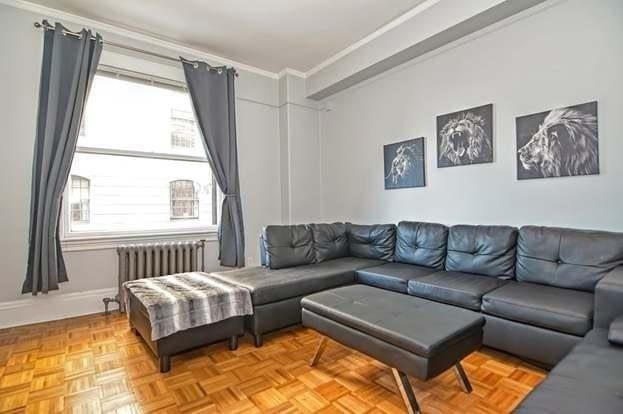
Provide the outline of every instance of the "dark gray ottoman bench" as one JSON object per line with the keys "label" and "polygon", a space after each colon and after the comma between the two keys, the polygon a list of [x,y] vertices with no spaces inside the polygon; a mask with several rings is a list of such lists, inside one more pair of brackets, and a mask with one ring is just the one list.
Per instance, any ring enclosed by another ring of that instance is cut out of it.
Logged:
{"label": "dark gray ottoman bench", "polygon": [[[420,411],[406,373],[425,381],[453,367],[465,392],[471,392],[471,385],[460,363],[463,358],[481,346],[485,319],[478,313],[422,299],[363,285],[351,285],[306,296],[301,302],[303,325],[312,328],[334,340],[368,355],[390,366],[407,409],[412,414]],[[311,366],[318,361],[326,343],[326,337],[322,337],[312,361]]]}
{"label": "dark gray ottoman bench", "polygon": [[160,373],[170,372],[172,356],[203,346],[228,339],[229,349],[234,350],[238,348],[238,337],[244,335],[244,316],[231,317],[215,323],[180,331],[173,334],[157,340],[151,340],[152,328],[148,313],[144,306],[133,294],[129,292],[129,320],[132,331],[142,337],[145,342],[159,360]]}

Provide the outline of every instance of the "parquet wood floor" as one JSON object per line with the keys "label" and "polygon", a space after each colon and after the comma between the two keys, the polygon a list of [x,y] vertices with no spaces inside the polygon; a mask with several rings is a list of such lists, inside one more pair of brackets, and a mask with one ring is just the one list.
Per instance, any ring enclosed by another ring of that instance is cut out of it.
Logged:
{"label": "parquet wood floor", "polygon": [[[131,333],[125,315],[114,314],[108,317],[100,314],[41,324],[0,330],[0,412],[33,413],[183,413],[190,412],[213,413],[400,413],[405,411],[389,368],[361,354],[330,341],[321,359],[314,368],[307,366],[319,340],[318,333],[300,327],[267,335],[263,348],[254,348],[248,336],[242,339],[238,350],[229,352],[225,342],[202,348],[173,358],[171,372],[159,374],[156,360],[140,338]],[[451,370],[426,383],[411,379],[412,384],[424,413],[509,413],[530,390],[544,378],[545,372],[507,355],[487,349],[469,355],[462,363],[475,390],[470,395],[464,394]]]}

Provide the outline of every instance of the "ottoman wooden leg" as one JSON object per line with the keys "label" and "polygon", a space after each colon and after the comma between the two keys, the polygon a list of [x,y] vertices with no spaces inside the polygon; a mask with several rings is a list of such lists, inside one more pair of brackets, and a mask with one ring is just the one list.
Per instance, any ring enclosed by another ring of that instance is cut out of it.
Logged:
{"label": "ottoman wooden leg", "polygon": [[327,344],[327,338],[324,336],[322,336],[318,344],[316,351],[315,351],[314,355],[310,361],[309,365],[313,367],[314,366],[315,366],[324,351]]}
{"label": "ottoman wooden leg", "polygon": [[161,355],[159,358],[160,368],[160,372],[163,373],[169,372],[171,364],[170,363],[170,357],[167,355]]}
{"label": "ottoman wooden leg", "polygon": [[232,351],[237,349],[238,347],[238,336],[236,335],[234,335],[229,338],[229,349]]}
{"label": "ottoman wooden leg", "polygon": [[254,344],[256,348],[262,347],[263,343],[263,338],[262,334],[254,334]]}
{"label": "ottoman wooden leg", "polygon": [[462,388],[465,393],[471,393],[472,391],[472,387],[470,382],[460,362],[458,362],[454,367],[454,371],[459,382]]}
{"label": "ottoman wooden leg", "polygon": [[394,368],[391,368],[394,378],[404,403],[408,413],[411,414],[421,414],[417,401],[410,383],[406,374]]}

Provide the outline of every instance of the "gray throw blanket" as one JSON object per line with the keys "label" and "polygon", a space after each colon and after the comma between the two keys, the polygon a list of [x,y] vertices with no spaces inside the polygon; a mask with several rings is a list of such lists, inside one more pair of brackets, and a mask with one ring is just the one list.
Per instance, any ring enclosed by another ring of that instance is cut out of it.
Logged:
{"label": "gray throw blanket", "polygon": [[253,310],[250,293],[247,289],[210,277],[209,273],[195,272],[191,272],[165,276],[141,279],[126,282],[122,285],[126,291],[125,298],[128,315],[130,310],[129,291],[140,301],[147,311],[151,325],[151,337],[154,341],[180,331],[217,322],[232,317],[252,314]]}

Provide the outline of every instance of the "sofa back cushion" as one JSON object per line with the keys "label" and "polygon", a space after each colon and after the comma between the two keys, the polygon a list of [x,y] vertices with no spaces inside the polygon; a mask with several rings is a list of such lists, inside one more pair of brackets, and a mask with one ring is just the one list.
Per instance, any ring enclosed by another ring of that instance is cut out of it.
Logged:
{"label": "sofa back cushion", "polygon": [[446,262],[446,270],[473,273],[489,276],[510,278],[514,277],[517,234],[517,229],[509,226],[489,226],[457,225],[451,227],[449,231]]}
{"label": "sofa back cushion", "polygon": [[266,265],[272,269],[276,269],[308,264],[313,263],[314,261],[313,238],[311,229],[306,225],[270,225],[263,228],[262,237],[264,242],[265,258]]}
{"label": "sofa back cushion", "polygon": [[580,230],[550,227],[524,226],[519,231],[517,259],[517,279],[521,281],[536,283],[559,287],[593,292],[598,281],[615,267],[623,264],[623,234],[600,231]]}
{"label": "sofa back cushion", "polygon": [[439,269],[443,269],[446,255],[448,234],[448,228],[441,224],[433,223],[411,222],[402,221],[397,225],[395,255],[394,260],[398,262],[411,264]]}
{"label": "sofa back cushion", "polygon": [[314,246],[315,261],[320,262],[337,258],[348,256],[349,252],[348,240],[345,223],[333,223],[331,224],[310,224],[309,226],[312,230]]}
{"label": "sofa back cushion", "polygon": [[396,230],[396,226],[392,224],[374,225],[365,225],[347,224],[349,247],[350,255],[357,257],[364,258],[391,261],[394,255]]}

